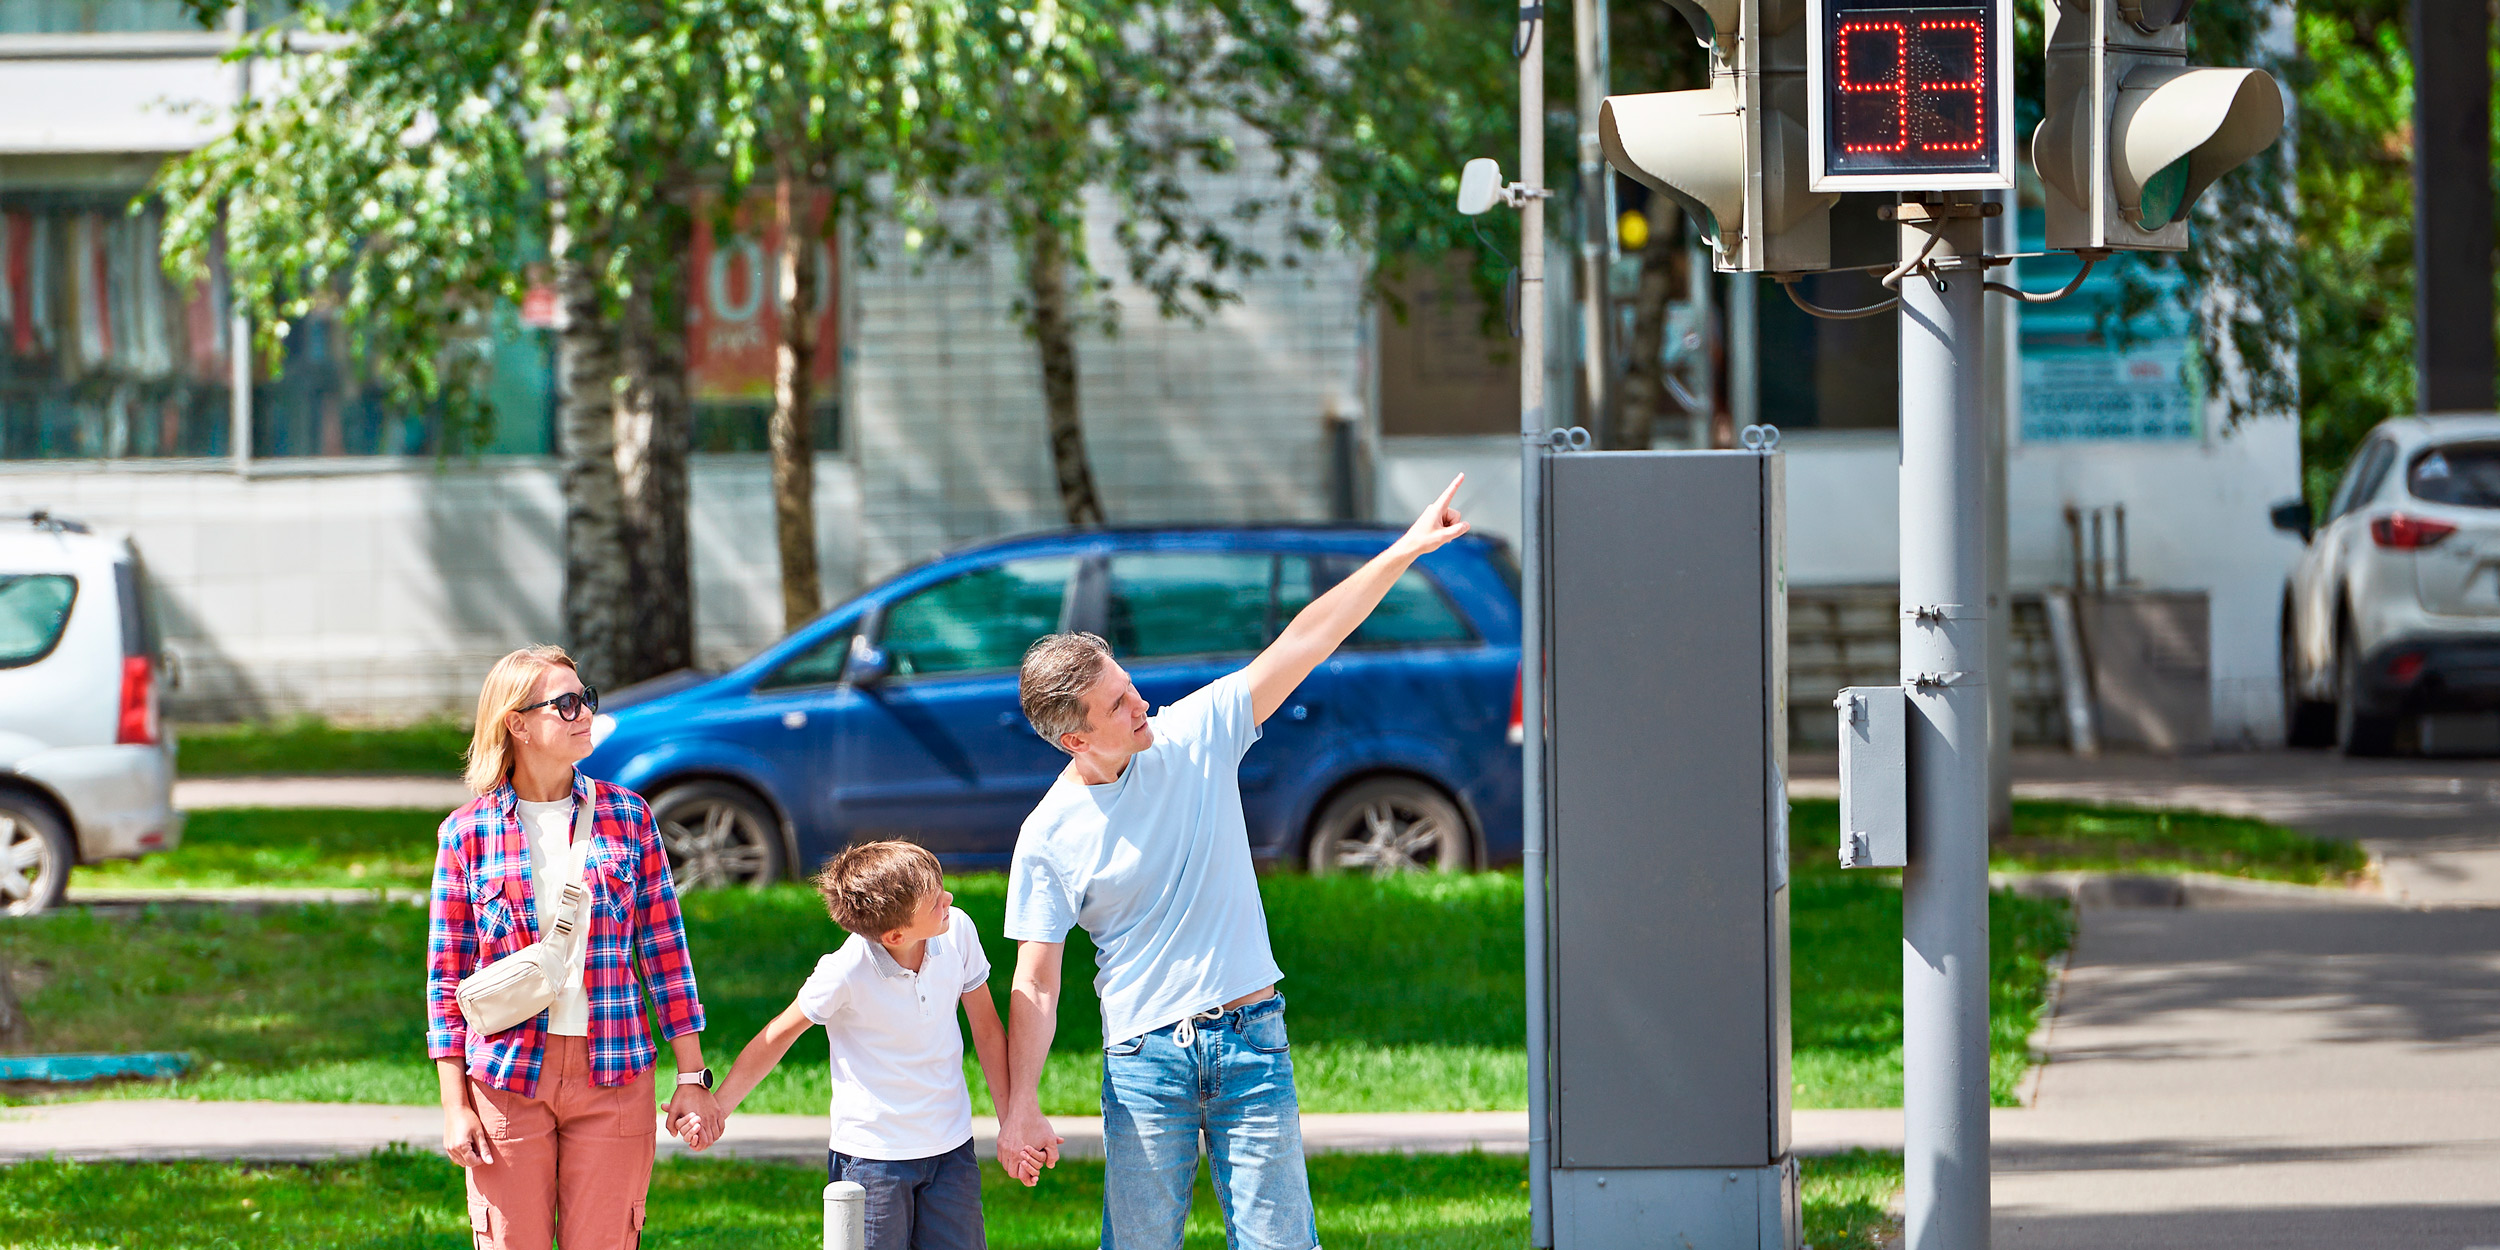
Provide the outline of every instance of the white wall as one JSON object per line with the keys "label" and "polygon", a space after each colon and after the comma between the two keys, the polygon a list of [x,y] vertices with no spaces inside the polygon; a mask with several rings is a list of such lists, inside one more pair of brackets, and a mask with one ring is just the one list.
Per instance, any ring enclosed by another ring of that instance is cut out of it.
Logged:
{"label": "white wall", "polygon": [[[2270,528],[2268,508],[2299,489],[2298,427],[2290,418],[2266,418],[2190,443],[2089,442],[2018,445],[2009,451],[2009,582],[2019,592],[2066,584],[2073,578],[2063,509],[2124,504],[2128,516],[2130,573],[2146,589],[2204,589],[2210,596],[2213,713],[2216,745],[2258,745],[2281,740],[2276,633],[2283,583],[2299,553],[2298,540]],[[1789,575],[1800,586],[1889,583],[1898,577],[1898,444],[1892,433],[1804,432],[1786,438]],[[1379,515],[1400,520],[1421,507],[1455,470],[1470,473],[1470,520],[1515,540],[1518,520],[1516,450],[1509,439],[1395,440],[1383,444]]]}
{"label": "white wall", "polygon": [[[243,69],[199,52],[226,42],[221,36],[14,36],[0,41],[0,154],[185,151],[220,134],[218,118],[240,97]],[[193,52],[185,55],[92,59],[14,59],[31,50],[53,51],[73,45],[74,40]]]}
{"label": "white wall", "polygon": [[[361,720],[462,711],[487,663],[510,648],[560,637],[562,513],[554,464],[531,458],[475,465],[341,460],[263,469],[248,477],[201,463],[155,467],[0,465],[0,514],[40,507],[133,537],[147,562],[183,686],[171,700],[175,714],[217,719],[314,711]],[[782,634],[767,466],[761,456],[697,458],[691,476],[697,651],[712,664],[741,658]],[[857,578],[847,554],[858,492],[848,464],[829,456],[819,460],[819,539],[829,591],[847,591]]]}
{"label": "white wall", "polygon": [[[1151,293],[1123,279],[1086,305],[1098,312],[1105,297],[1119,306],[1115,333],[1084,329],[1078,341],[1079,399],[1097,488],[1112,524],[1323,518],[1328,502],[1327,422],[1332,413],[1363,417],[1366,399],[1359,264],[1347,253],[1324,253],[1234,281],[1243,298],[1197,324],[1159,317]],[[948,263],[917,260],[890,230],[873,241],[879,264],[854,267],[850,280],[848,411],[862,489],[857,559],[868,578],[881,577],[964,541],[1063,524],[1049,452],[1038,353],[1011,312],[1024,293],[1021,265],[1004,242]],[[1200,203],[1220,205],[1274,185],[1274,162],[1247,144],[1237,172],[1190,179]],[[1125,277],[1110,206],[1097,200],[1089,211],[1089,248],[1104,274]],[[1269,230],[1250,237],[1280,255],[1281,238]],[[977,221],[967,207],[955,213],[958,226]]]}

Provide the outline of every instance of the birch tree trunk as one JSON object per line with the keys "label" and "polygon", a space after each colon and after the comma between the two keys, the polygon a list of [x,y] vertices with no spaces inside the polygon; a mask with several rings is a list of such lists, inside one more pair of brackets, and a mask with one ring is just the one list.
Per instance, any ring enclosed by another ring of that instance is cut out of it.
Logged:
{"label": "birch tree trunk", "polygon": [[1101,525],[1105,519],[1090,465],[1082,426],[1074,323],[1067,284],[1068,257],[1065,237],[1046,215],[1037,221],[1028,239],[1026,262],[1032,318],[1046,402],[1048,437],[1057,489],[1066,521],[1073,525]]}
{"label": "birch tree trunk", "polygon": [[622,501],[616,454],[615,381],[617,360],[614,326],[608,321],[598,278],[599,256],[567,221],[559,195],[552,238],[559,306],[558,370],[565,561],[563,632],[586,684],[615,686],[629,667],[624,605],[630,582],[622,524]]}
{"label": "birch tree trunk", "polygon": [[821,584],[815,537],[813,457],[813,395],[817,230],[793,169],[784,162],[776,191],[774,217],[779,236],[776,270],[781,333],[776,351],[773,410],[769,430],[775,524],[780,563],[785,628],[794,631],[821,611]]}
{"label": "birch tree trunk", "polygon": [[[693,598],[690,570],[687,458],[691,434],[683,334],[682,291],[660,274],[647,274],[636,285],[644,293],[624,308],[619,327],[619,374],[614,419],[623,537],[631,590],[621,609],[628,652],[613,680],[620,686],[689,667],[693,662]],[[682,246],[654,249],[652,269],[675,264]],[[664,239],[683,242],[675,227],[683,214],[663,212]]]}

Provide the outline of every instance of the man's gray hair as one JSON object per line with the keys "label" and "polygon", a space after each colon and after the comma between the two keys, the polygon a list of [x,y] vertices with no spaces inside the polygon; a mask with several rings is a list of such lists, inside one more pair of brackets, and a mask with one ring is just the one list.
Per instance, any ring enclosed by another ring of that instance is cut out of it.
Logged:
{"label": "man's gray hair", "polygon": [[1111,658],[1111,648],[1103,638],[1088,632],[1049,634],[1032,643],[1020,665],[1019,691],[1022,710],[1033,729],[1054,747],[1065,750],[1060,740],[1064,734],[1089,732],[1092,728],[1085,700]]}

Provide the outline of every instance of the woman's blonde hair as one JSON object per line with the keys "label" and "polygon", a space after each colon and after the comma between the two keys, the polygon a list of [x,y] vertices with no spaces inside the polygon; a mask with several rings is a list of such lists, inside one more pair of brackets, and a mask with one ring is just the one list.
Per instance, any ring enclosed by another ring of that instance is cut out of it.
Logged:
{"label": "woman's blonde hair", "polygon": [[479,696],[471,741],[465,753],[464,780],[473,793],[484,795],[503,782],[512,767],[511,744],[506,718],[526,705],[543,674],[556,666],[578,671],[572,658],[559,646],[539,645],[513,651],[495,662],[486,675]]}

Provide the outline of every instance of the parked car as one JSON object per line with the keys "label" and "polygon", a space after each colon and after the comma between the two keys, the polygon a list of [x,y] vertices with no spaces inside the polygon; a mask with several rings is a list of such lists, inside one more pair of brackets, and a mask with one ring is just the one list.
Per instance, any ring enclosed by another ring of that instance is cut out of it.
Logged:
{"label": "parked car", "polygon": [[2435,416],[2391,419],[2372,431],[2347,467],[2325,511],[2314,523],[2307,502],[2293,499],[2274,508],[2274,524],[2300,535],[2308,545],[2284,594],[2281,648],[2287,736],[2295,746],[2339,745],[2349,755],[2376,755],[2394,749],[2408,723],[2425,714],[2500,711],[2500,416]]}
{"label": "parked car", "polygon": [[[682,673],[615,694],[597,720],[589,771],[648,795],[681,884],[759,884],[812,870],[847,843],[897,836],[923,843],[954,868],[1005,867],[1022,821],[1067,761],[1027,725],[1019,706],[1016,669],[1029,643],[1045,633],[1076,628],[1104,634],[1150,704],[1162,707],[1247,662],[1305,604],[1394,540],[1397,531],[1374,527],[1272,527],[1069,531],[990,542],[953,553],[884,582],[723,675]],[[1469,537],[1425,558],[1394,587],[1373,617],[1269,721],[1241,767],[1243,799],[1254,855],[1319,870],[1458,870],[1517,858],[1520,840],[1520,756],[1514,741],[1520,629],[1516,565],[1499,541]]]}
{"label": "parked car", "polygon": [[39,513],[0,519],[0,904],[10,914],[29,914],[59,903],[73,866],[173,849],[179,842],[183,816],[172,805],[174,741],[159,715],[159,683],[165,674],[139,556],[126,539],[96,536],[79,524]]}

